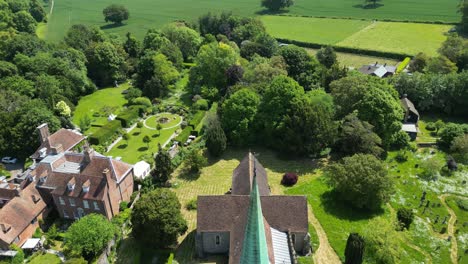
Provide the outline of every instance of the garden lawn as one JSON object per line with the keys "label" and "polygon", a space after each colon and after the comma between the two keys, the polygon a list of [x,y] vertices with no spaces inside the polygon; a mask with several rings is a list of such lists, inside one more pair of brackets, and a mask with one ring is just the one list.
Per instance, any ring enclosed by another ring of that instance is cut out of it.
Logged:
{"label": "garden lawn", "polygon": [[[148,159],[148,157],[144,157],[158,152],[158,144],[163,145],[180,126],[177,126],[170,129],[165,129],[160,131],[148,129],[149,128],[144,127],[140,129],[136,127],[129,133],[130,137],[129,141],[122,140],[108,152],[107,151],[106,155],[116,157],[122,157],[122,160],[131,164],[134,164],[139,161]],[[151,142],[147,145],[147,144],[143,142],[143,138],[147,135],[151,138]],[[149,157],[151,159],[152,156]]]}
{"label": "garden lawn", "polygon": [[[108,122],[107,120],[108,114],[112,113],[116,115],[120,112],[123,107],[127,102],[122,93],[125,90],[129,88],[129,84],[125,83],[116,88],[106,88],[98,90],[91,94],[83,97],[79,101],[74,112],[72,120],[74,124],[78,126],[82,118],[87,115],[92,121],[92,127],[87,131],[86,130],[87,134],[94,132],[97,128],[93,126],[101,126]],[[104,112],[108,112],[107,114]]]}
{"label": "garden lawn", "polygon": [[[380,57],[370,56],[357,54],[338,52],[336,52],[337,56],[337,60],[340,64],[341,66],[352,67],[357,69],[364,65],[373,64],[371,63],[379,62],[379,64],[396,65],[400,62],[398,60]],[[313,56],[315,56],[318,50],[316,49],[306,49],[309,54]]]}
{"label": "garden lawn", "polygon": [[28,263],[31,264],[58,264],[62,263],[59,257],[55,255],[51,254],[42,254],[32,258]]}
{"label": "garden lawn", "polygon": [[316,18],[300,17],[278,16],[262,16],[261,18],[268,32],[269,33],[276,38],[280,38],[320,44],[334,44],[339,42],[356,33],[372,23],[373,22],[360,20],[338,19]]}
{"label": "garden lawn", "polygon": [[384,52],[393,52],[414,55],[420,52],[423,52],[430,56],[436,56],[437,50],[446,39],[445,33],[449,31],[452,26],[448,25],[425,24],[417,23],[385,22],[375,22],[364,29],[335,44],[339,46],[357,48],[371,50],[376,50]]}
{"label": "garden lawn", "polygon": [[[196,21],[199,16],[208,12],[232,11],[236,15],[253,16],[267,12],[260,6],[260,1],[244,0],[226,0],[222,1],[212,0],[197,0],[195,4],[192,0],[175,0],[171,1],[157,0],[102,0],[98,1],[92,0],[55,0],[53,12],[49,17],[46,39],[56,42],[61,40],[71,25],[76,24],[82,24],[95,25],[110,33],[117,33],[124,36],[127,32],[131,32],[141,39],[149,28],[159,27],[175,20],[181,20]],[[347,17],[370,20],[379,19],[458,22],[461,16],[457,13],[458,0],[420,0],[408,1],[402,0],[382,1],[375,7],[363,8],[363,0],[297,0],[289,10],[289,15],[332,17]],[[115,26],[104,21],[102,10],[110,4],[123,4],[129,9],[130,19],[121,26]]]}
{"label": "garden lawn", "polygon": [[168,118],[169,120],[168,122],[163,124],[161,122],[161,126],[163,129],[173,127],[177,125],[182,121],[182,117],[169,113],[162,113],[149,117],[145,122],[148,127],[156,129],[157,123],[157,121],[161,118]]}

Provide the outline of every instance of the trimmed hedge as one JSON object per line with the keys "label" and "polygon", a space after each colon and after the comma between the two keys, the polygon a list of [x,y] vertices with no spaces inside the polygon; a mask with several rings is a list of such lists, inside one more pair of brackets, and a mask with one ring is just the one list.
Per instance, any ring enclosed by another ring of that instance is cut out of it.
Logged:
{"label": "trimmed hedge", "polygon": [[127,108],[127,110],[115,118],[121,122],[121,126],[124,127],[130,127],[134,122],[140,116],[140,112],[142,108],[141,106],[131,106]]}
{"label": "trimmed hedge", "polygon": [[107,124],[103,126],[89,137],[89,142],[93,145],[99,145],[104,144],[116,134],[122,127],[121,122],[118,120],[114,120],[107,123]]}
{"label": "trimmed hedge", "polygon": [[380,57],[391,58],[395,59],[402,60],[407,57],[412,57],[412,55],[403,53],[378,51],[356,48],[337,46],[331,45],[327,45],[315,43],[305,42],[294,40],[287,39],[277,38],[277,41],[288,44],[292,44],[306,48],[319,49],[325,46],[329,46],[333,47],[335,51],[347,53],[351,53],[371,56]]}
{"label": "trimmed hedge", "polygon": [[182,144],[186,142],[187,141],[189,136],[190,136],[192,131],[192,127],[191,126],[187,126],[186,128],[182,130],[182,131],[175,139],[175,141],[177,141]]}
{"label": "trimmed hedge", "polygon": [[411,60],[411,58],[407,57],[398,65],[398,66],[396,70],[396,72],[397,74],[401,72],[407,67]]}
{"label": "trimmed hedge", "polygon": [[205,113],[205,111],[197,111],[193,116],[190,122],[189,121],[189,126],[191,126],[193,130],[194,129],[198,126],[204,117]]}

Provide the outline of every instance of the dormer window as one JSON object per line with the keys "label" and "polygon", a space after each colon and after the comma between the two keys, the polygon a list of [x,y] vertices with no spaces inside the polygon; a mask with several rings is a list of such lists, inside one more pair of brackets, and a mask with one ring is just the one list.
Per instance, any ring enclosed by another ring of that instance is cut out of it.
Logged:
{"label": "dormer window", "polygon": [[91,181],[87,180],[83,183],[82,188],[83,193],[88,193],[90,189],[90,182]]}
{"label": "dormer window", "polygon": [[47,176],[43,176],[39,178],[39,182],[41,183],[45,183],[47,179]]}
{"label": "dormer window", "polygon": [[67,184],[67,190],[69,191],[73,191],[75,187],[75,179],[73,178],[71,178],[69,182]]}

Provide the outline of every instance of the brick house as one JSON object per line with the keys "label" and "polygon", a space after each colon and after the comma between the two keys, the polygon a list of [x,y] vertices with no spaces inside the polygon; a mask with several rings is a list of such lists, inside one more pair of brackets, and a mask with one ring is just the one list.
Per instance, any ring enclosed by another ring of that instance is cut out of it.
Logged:
{"label": "brick house", "polygon": [[37,128],[40,133],[41,146],[32,156],[36,162],[33,167],[25,172],[24,179],[19,185],[5,185],[5,190],[1,191],[4,204],[0,211],[0,249],[6,249],[13,243],[21,246],[34,232],[38,226],[37,221],[46,216],[54,207],[58,212],[60,216],[67,219],[78,219],[90,213],[100,213],[109,219],[118,214],[120,202],[124,201],[128,202],[133,191],[133,166],[124,162],[115,160],[97,153],[85,143],[82,152],[72,151],[72,149],[85,139],[82,135],[69,130],[62,129],[51,135],[48,131],[47,125],[42,125]]}
{"label": "brick house", "polygon": [[210,196],[198,196],[197,203],[197,228],[195,241],[197,253],[200,258],[213,254],[222,254],[229,255],[229,264],[246,263],[296,263],[296,252],[301,255],[310,253],[310,236],[308,232],[308,212],[306,196],[271,195],[266,171],[253,155],[249,153],[234,171],[232,179],[232,189],[224,195]]}

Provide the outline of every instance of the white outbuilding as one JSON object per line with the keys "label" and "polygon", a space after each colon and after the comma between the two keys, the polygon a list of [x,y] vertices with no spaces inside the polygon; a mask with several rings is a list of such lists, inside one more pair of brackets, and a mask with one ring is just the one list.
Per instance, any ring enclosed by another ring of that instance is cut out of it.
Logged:
{"label": "white outbuilding", "polygon": [[133,168],[134,172],[134,176],[137,178],[142,179],[146,178],[149,174],[151,169],[151,165],[144,161],[140,161],[136,163]]}

